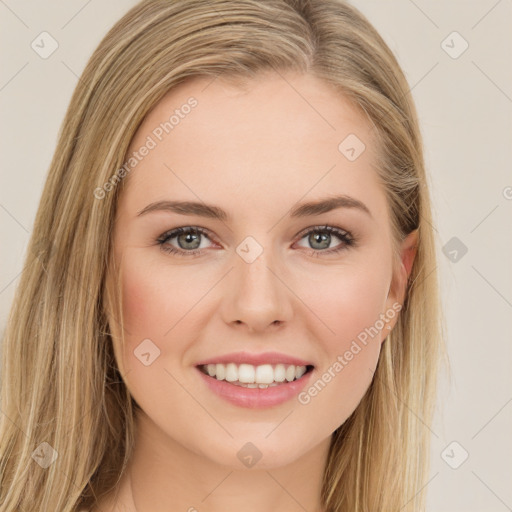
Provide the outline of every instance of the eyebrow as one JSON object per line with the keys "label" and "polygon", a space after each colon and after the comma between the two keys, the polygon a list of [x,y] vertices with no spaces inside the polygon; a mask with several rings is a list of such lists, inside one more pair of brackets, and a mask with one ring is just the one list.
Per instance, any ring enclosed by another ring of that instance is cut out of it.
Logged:
{"label": "eyebrow", "polygon": [[[230,215],[220,207],[199,202],[185,201],[169,201],[165,200],[152,203],[147,206],[140,211],[136,216],[141,216],[154,211],[168,211],[184,215],[194,215],[226,221],[230,221]],[[359,200],[346,195],[339,195],[320,199],[315,201],[301,204],[291,209],[290,217],[295,218],[300,218],[318,215],[340,208],[346,208],[355,209],[363,212],[372,217],[371,213],[367,206]]]}

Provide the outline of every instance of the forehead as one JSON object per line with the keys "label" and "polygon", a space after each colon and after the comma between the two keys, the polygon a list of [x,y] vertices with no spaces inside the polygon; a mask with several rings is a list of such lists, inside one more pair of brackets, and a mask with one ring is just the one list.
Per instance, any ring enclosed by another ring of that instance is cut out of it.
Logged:
{"label": "forehead", "polygon": [[146,146],[151,148],[128,175],[122,195],[122,203],[132,211],[153,201],[169,199],[190,200],[218,204],[235,215],[247,214],[255,208],[273,217],[302,199],[309,200],[335,193],[351,195],[366,203],[377,216],[385,211],[385,200],[377,179],[374,167],[378,161],[375,138],[368,119],[334,88],[311,75],[266,73],[240,83],[217,78],[194,78],[175,87],[149,112],[132,141],[128,156]]}

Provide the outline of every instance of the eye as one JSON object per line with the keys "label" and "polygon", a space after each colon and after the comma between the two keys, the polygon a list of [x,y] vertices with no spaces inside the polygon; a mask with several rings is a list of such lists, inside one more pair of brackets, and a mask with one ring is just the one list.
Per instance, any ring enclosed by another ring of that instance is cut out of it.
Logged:
{"label": "eye", "polygon": [[[192,256],[200,254],[203,248],[201,248],[200,237],[204,237],[209,238],[206,230],[202,228],[189,226],[190,227],[182,227],[174,229],[165,233],[160,237],[157,240],[164,252],[175,254],[179,256]],[[177,248],[169,243],[174,238],[176,237],[179,247]]]}
{"label": "eye", "polygon": [[[317,257],[324,254],[330,254],[337,253],[350,247],[355,246],[356,241],[350,232],[336,227],[326,225],[324,226],[317,226],[302,232],[298,235],[301,239],[308,237],[308,243],[313,247],[310,249],[310,255]],[[209,232],[203,228],[191,226],[187,226],[174,229],[162,234],[156,241],[164,252],[174,254],[178,256],[195,256],[200,255],[205,247],[201,247],[201,236],[210,239]],[[341,240],[341,244],[334,248],[328,248],[331,244],[333,237]],[[170,243],[175,237],[178,247]]]}
{"label": "eye", "polygon": [[[317,257],[323,254],[334,254],[351,247],[355,245],[355,239],[350,232],[336,227],[326,225],[324,226],[317,226],[299,234],[302,239],[307,237],[307,242],[312,248],[310,255]],[[343,242],[334,248],[329,248],[333,238],[333,236]]]}

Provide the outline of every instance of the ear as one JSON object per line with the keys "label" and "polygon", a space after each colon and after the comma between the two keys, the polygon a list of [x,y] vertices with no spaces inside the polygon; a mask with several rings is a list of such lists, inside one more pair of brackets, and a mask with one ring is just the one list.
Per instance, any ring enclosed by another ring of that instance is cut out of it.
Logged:
{"label": "ear", "polygon": [[405,272],[405,281],[407,282],[411,272],[414,260],[416,255],[418,238],[418,229],[416,229],[410,233],[409,233],[402,243],[401,250],[401,259]]}
{"label": "ear", "polygon": [[[394,275],[391,283],[386,302],[386,306],[387,310],[392,309],[396,311],[398,302],[402,307],[406,294],[408,281],[416,255],[418,239],[418,229],[416,229],[408,234],[401,244],[400,251],[400,256],[401,260],[398,271],[398,275]],[[398,318],[398,313],[387,323],[384,335],[390,332],[394,326]]]}

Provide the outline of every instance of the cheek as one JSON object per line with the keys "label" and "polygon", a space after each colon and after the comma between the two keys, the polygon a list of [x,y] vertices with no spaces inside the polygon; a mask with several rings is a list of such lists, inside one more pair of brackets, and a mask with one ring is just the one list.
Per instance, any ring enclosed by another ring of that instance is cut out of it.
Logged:
{"label": "cheek", "polygon": [[179,386],[171,377],[186,349],[191,330],[194,329],[192,307],[205,292],[198,288],[182,273],[170,270],[147,256],[147,250],[127,249],[124,253],[122,263],[122,299],[124,323],[124,346],[120,340],[116,340],[116,356],[126,384],[138,404],[146,411],[154,413],[162,408],[162,397],[165,397],[165,407],[178,407],[183,398]]}
{"label": "cheek", "polygon": [[[125,369],[139,371],[142,362],[136,358],[137,351],[144,346],[152,353],[152,358],[158,353],[158,357],[152,365],[158,366],[165,357],[166,345],[171,337],[166,335],[176,321],[176,317],[181,311],[180,302],[171,287],[172,280],[164,278],[158,266],[142,256],[144,251],[135,249],[126,249],[123,256],[122,267],[122,301],[125,343],[123,352],[124,364]],[[183,289],[181,283],[173,283],[179,289]]]}
{"label": "cheek", "polygon": [[122,298],[126,329],[132,339],[138,336],[153,337],[162,341],[171,337],[170,330],[174,328],[200,298],[205,292],[190,282],[190,276],[183,272],[172,271],[167,267],[156,261],[143,255],[144,250],[127,250],[123,259]]}
{"label": "cheek", "polygon": [[381,317],[385,310],[385,301],[389,285],[388,278],[384,271],[386,266],[374,270],[367,268],[359,273],[352,271],[336,279],[330,279],[326,285],[316,289],[314,303],[311,307],[323,321],[314,330],[323,332],[316,337],[321,347],[322,359],[315,379],[300,398],[303,404],[315,403],[315,415],[334,429],[341,425],[355,409],[370,385],[379,356],[381,347],[381,341],[386,335],[385,325]]}
{"label": "cheek", "polygon": [[123,314],[125,320],[126,330],[131,335],[143,333],[148,336],[150,332],[157,333],[156,326],[163,321],[164,313],[163,307],[167,302],[161,300],[161,291],[154,279],[152,268],[141,266],[139,267],[127,264],[124,275],[122,288]]}
{"label": "cheek", "polygon": [[149,339],[155,346],[154,352],[159,356],[150,367],[169,367],[175,365],[186,350],[192,333],[202,328],[198,313],[201,309],[201,300],[212,285],[199,274],[192,278],[191,272],[184,272],[177,268],[172,268],[162,263],[160,254],[149,258],[146,249],[128,249],[124,251],[122,263],[122,300],[125,331],[125,344],[122,350],[116,352],[123,357],[124,368],[139,371],[141,362],[134,355],[144,341],[150,349],[152,344],[145,341]]}
{"label": "cheek", "polygon": [[[313,309],[319,312],[319,316],[328,328],[327,335],[323,337],[327,345],[327,352],[331,354],[335,351],[350,347],[350,341],[358,337],[360,339],[364,338],[364,333],[373,326],[383,327],[381,316],[385,311],[385,305],[389,284],[389,276],[385,275],[384,265],[381,269],[373,270],[369,268],[356,272],[349,270],[345,273],[325,281],[325,285],[320,288],[316,287]],[[374,338],[376,329],[371,329]]]}

